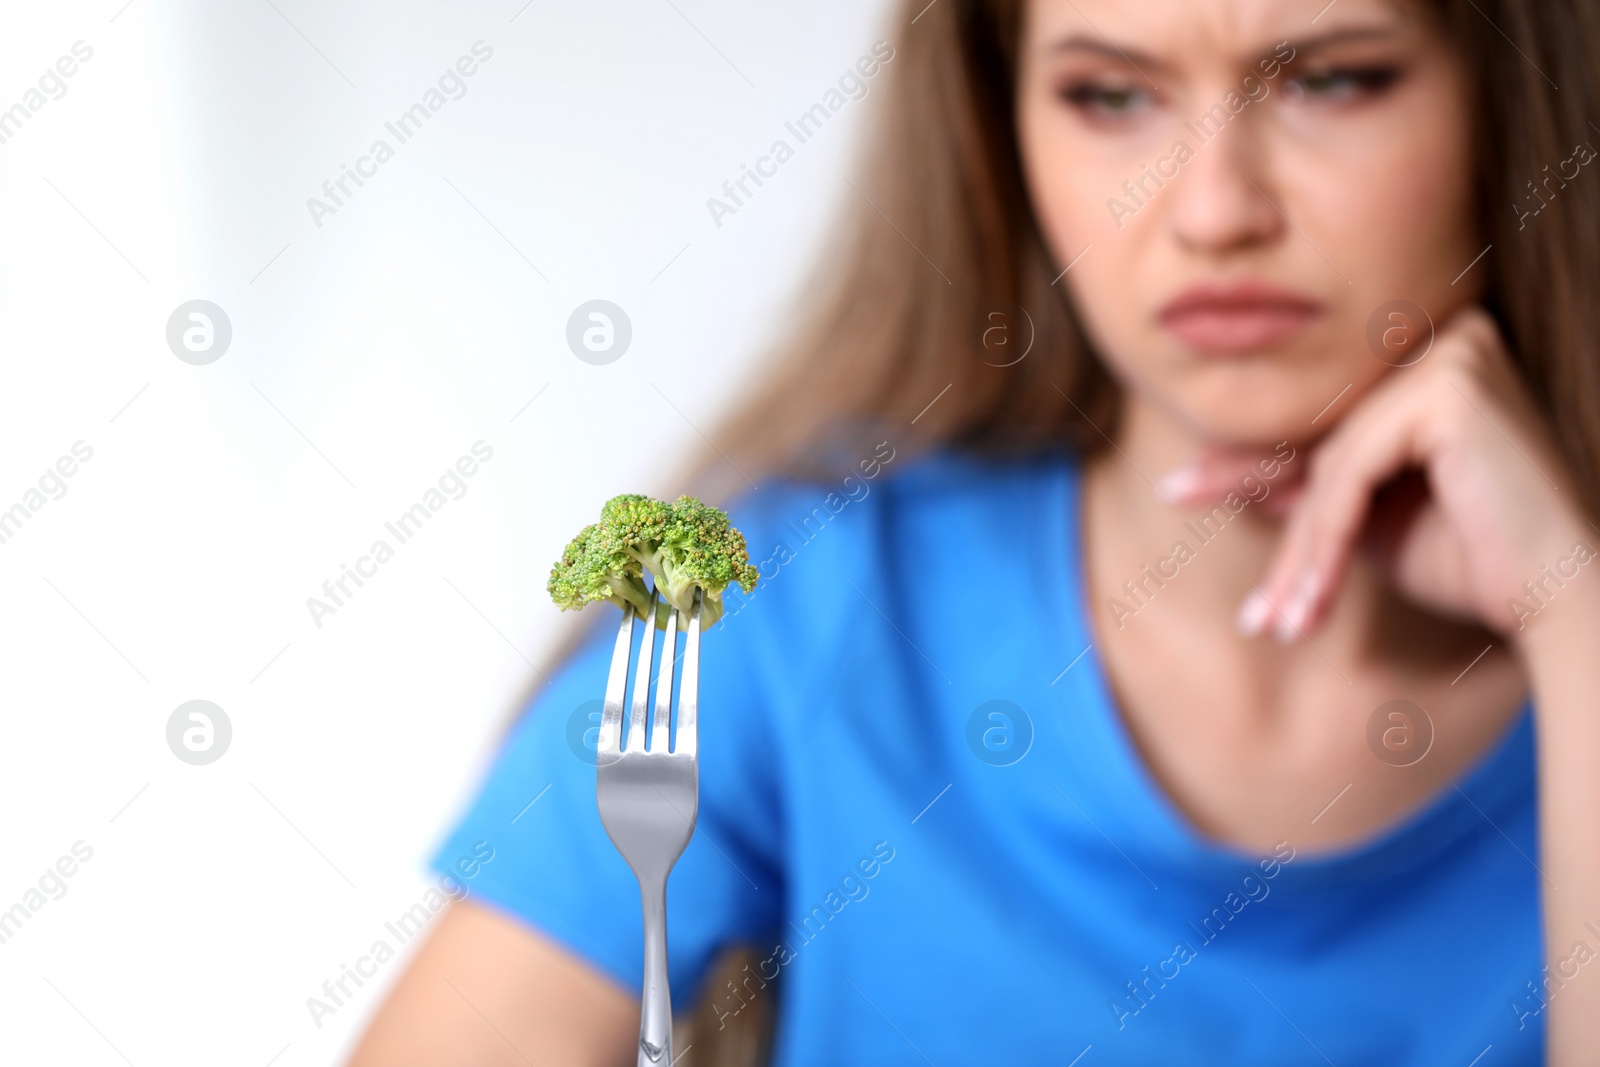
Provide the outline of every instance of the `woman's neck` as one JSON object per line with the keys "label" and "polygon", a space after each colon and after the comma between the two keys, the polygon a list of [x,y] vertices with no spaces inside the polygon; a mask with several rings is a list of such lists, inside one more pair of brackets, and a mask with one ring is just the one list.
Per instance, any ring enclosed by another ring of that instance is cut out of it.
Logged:
{"label": "woman's neck", "polygon": [[[1177,504],[1163,498],[1163,477],[1195,460],[1206,443],[1150,405],[1129,400],[1115,438],[1089,460],[1085,469],[1085,506],[1099,529],[1116,531],[1100,543],[1105,551],[1090,563],[1098,580],[1092,586],[1119,596],[1123,604],[1099,603],[1096,610],[1125,622],[1123,608],[1140,612],[1164,601],[1161,614],[1183,613],[1197,626],[1231,628],[1239,604],[1263,578],[1284,522],[1275,508],[1303,472],[1308,456],[1302,448],[1264,446],[1261,457],[1274,460],[1244,481],[1243,472],[1231,491],[1219,492],[1206,504]],[[1357,567],[1341,605],[1344,615],[1382,595]]]}

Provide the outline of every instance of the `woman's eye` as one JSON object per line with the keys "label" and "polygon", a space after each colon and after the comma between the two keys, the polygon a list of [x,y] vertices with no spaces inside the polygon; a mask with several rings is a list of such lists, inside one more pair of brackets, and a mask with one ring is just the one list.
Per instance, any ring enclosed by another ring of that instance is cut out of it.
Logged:
{"label": "woman's eye", "polygon": [[1088,114],[1103,117],[1122,117],[1134,114],[1149,104],[1151,95],[1143,90],[1130,87],[1109,87],[1092,84],[1079,84],[1064,88],[1061,92],[1062,98],[1072,106]]}
{"label": "woman's eye", "polygon": [[1392,86],[1399,76],[1399,71],[1391,66],[1359,69],[1336,69],[1309,72],[1292,76],[1287,83],[1292,94],[1299,97],[1328,101],[1344,101],[1378,94]]}

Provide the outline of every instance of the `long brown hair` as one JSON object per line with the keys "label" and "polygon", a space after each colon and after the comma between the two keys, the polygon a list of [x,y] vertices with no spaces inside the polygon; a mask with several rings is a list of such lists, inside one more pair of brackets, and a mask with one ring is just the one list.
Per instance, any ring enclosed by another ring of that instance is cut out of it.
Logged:
{"label": "long brown hair", "polygon": [[[753,370],[757,385],[693,459],[682,484],[716,500],[767,474],[808,476],[833,465],[840,435],[887,434],[901,451],[950,444],[988,450],[1025,450],[1062,443],[1087,453],[1115,433],[1116,387],[1088,347],[1034,217],[1023,181],[1014,123],[1014,87],[1025,0],[905,0],[892,15],[893,58],[886,66],[843,218],[802,298],[800,320],[777,350]],[[1600,276],[1600,174],[1566,181],[1551,205],[1556,215],[1522,229],[1514,207],[1581,143],[1600,144],[1600,81],[1600,7],[1591,0],[1431,0],[1422,6],[1454,40],[1476,82],[1482,232],[1491,249],[1475,269],[1488,273],[1486,305],[1495,316],[1591,507],[1600,478],[1600,303],[1592,292]],[[1027,358],[1008,364],[1031,338]]]}

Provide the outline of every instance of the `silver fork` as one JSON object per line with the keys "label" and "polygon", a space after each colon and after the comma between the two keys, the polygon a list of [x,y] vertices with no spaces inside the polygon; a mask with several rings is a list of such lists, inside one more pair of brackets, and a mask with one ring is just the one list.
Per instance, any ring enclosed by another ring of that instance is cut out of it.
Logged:
{"label": "silver fork", "polygon": [[688,622],[678,704],[676,746],[669,751],[674,662],[680,613],[675,608],[667,618],[653,723],[648,748],[644,745],[658,594],[653,592],[638,655],[626,749],[622,747],[622,722],[635,613],[627,610],[621,623],[610,669],[597,748],[597,805],[605,830],[639,881],[643,912],[644,960],[638,1067],[670,1065],[673,1060],[667,958],[665,898],[667,877],[693,834],[698,812],[697,700],[702,594],[697,589]]}

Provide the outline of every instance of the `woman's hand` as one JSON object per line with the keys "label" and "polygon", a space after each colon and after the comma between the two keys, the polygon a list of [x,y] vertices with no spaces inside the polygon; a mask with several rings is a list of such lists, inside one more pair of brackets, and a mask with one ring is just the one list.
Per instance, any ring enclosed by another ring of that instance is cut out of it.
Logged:
{"label": "woman's hand", "polygon": [[1303,482],[1290,505],[1283,537],[1260,589],[1247,598],[1238,615],[1241,631],[1258,634],[1269,625],[1281,641],[1315,630],[1333,600],[1354,550],[1365,549],[1406,597],[1438,612],[1472,618],[1516,643],[1542,605],[1559,601],[1567,581],[1597,587],[1580,599],[1600,602],[1600,566],[1591,577],[1584,568],[1600,545],[1582,511],[1569,473],[1513,366],[1491,317],[1474,306],[1452,318],[1424,360],[1391,373],[1310,452]]}

